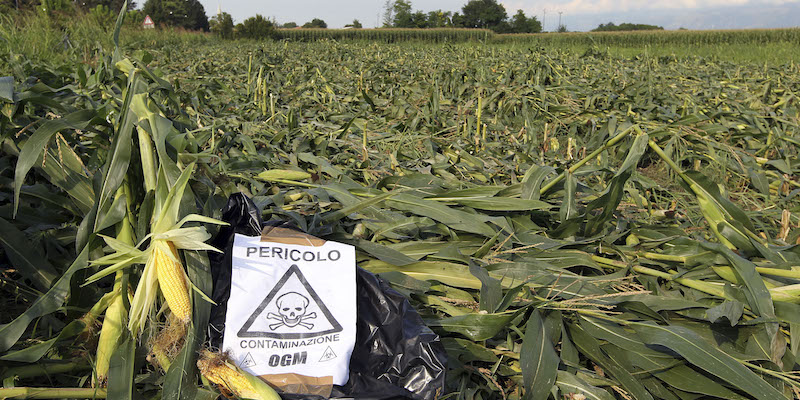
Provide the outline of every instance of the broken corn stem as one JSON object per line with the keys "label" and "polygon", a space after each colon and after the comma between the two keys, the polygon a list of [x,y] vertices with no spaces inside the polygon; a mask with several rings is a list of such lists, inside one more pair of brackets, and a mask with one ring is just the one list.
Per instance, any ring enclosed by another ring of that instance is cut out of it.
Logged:
{"label": "broken corn stem", "polygon": [[[671,273],[661,271],[639,265],[635,265],[630,268],[636,272],[672,281],[708,294],[723,298],[727,298],[722,285],[719,285],[692,279],[676,277]],[[592,260],[604,265],[620,269],[627,268],[628,264],[620,261],[612,260],[598,256],[592,256]]]}

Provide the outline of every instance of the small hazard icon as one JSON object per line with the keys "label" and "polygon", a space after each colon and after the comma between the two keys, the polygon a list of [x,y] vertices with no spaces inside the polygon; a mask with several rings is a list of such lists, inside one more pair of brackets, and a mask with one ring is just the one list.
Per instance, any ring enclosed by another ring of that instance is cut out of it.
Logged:
{"label": "small hazard icon", "polygon": [[256,365],[256,363],[254,359],[251,354],[252,353],[247,353],[240,365],[240,367],[245,368],[247,368],[252,367]]}
{"label": "small hazard icon", "polygon": [[146,15],[146,16],[143,22],[143,27],[146,28],[154,28],[154,22],[149,15]]}
{"label": "small hazard icon", "polygon": [[292,265],[258,306],[239,330],[237,336],[241,338],[252,338],[261,337],[283,339],[301,339],[315,337],[342,331],[342,327],[308,282],[297,265]]}
{"label": "small hazard icon", "polygon": [[324,362],[329,361],[337,357],[333,350],[330,346],[328,346],[319,361],[320,362]]}

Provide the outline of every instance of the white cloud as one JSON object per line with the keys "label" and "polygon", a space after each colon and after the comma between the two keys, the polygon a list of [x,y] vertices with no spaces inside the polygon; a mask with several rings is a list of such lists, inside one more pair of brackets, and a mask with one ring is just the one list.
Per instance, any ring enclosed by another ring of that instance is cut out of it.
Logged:
{"label": "white cloud", "polygon": [[702,8],[751,5],[755,6],[762,5],[778,5],[797,2],[797,0],[649,0],[645,1],[641,0],[565,0],[561,1],[555,0],[538,1],[532,0],[500,0],[511,15],[520,8],[529,15],[541,16],[546,9],[548,14],[561,12],[572,15],[603,13],[622,13],[636,11],[661,10],[686,10]]}

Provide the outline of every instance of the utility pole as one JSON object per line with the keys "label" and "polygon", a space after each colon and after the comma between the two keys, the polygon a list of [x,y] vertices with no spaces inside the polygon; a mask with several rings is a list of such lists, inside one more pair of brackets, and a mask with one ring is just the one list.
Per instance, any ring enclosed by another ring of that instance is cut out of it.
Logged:
{"label": "utility pole", "polygon": [[562,15],[562,11],[560,11],[558,12],[559,16],[559,19],[558,26],[557,30],[561,30],[562,24],[562,18],[561,20]]}
{"label": "utility pole", "polygon": [[543,18],[542,22],[543,32],[546,32],[546,9],[547,8],[543,9],[544,15],[543,13]]}

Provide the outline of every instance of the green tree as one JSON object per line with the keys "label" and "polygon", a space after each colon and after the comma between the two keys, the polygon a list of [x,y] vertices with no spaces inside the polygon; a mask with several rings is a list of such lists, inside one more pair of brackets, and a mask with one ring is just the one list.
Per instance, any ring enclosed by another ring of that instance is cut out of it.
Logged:
{"label": "green tree", "polygon": [[235,31],[236,38],[262,39],[269,38],[275,38],[276,32],[273,22],[265,18],[259,14],[256,14],[256,16],[248,18],[236,26]]}
{"label": "green tree", "polygon": [[39,6],[40,2],[39,0],[0,0],[0,14],[4,14],[13,10],[30,10],[35,8],[35,7]]}
{"label": "green tree", "polygon": [[445,27],[452,26],[452,12],[448,11],[444,11],[440,9],[441,10],[432,11],[427,14],[427,26],[433,28],[440,28]]}
{"label": "green tree", "polygon": [[136,9],[128,11],[125,17],[124,23],[129,26],[138,28],[142,27],[145,16],[140,10],[134,10]]}
{"label": "green tree", "polygon": [[505,8],[495,0],[470,0],[467,4],[462,7],[462,15],[464,27],[473,28],[484,28],[499,31],[505,28],[502,24],[507,18],[507,14]]}
{"label": "green tree", "polygon": [[46,13],[57,12],[67,12],[73,10],[71,3],[67,0],[41,0],[37,10],[40,12]]}
{"label": "green tree", "polygon": [[[124,0],[78,0],[73,2],[77,7],[83,10],[90,10],[95,8],[99,6],[103,6],[109,8],[115,15],[119,13],[124,3]],[[128,5],[128,10],[132,10],[136,8],[136,3],[131,1]]]}
{"label": "green tree", "polygon": [[286,29],[297,28],[298,26],[299,25],[295,22],[286,22],[288,23],[284,23],[281,27]]}
{"label": "green tree", "polygon": [[643,24],[623,23],[616,25],[612,22],[605,24],[601,24],[596,28],[592,30],[596,32],[611,31],[626,31],[649,30],[663,30],[664,28],[660,26],[651,25]]}
{"label": "green tree", "polygon": [[528,17],[523,10],[517,10],[517,13],[511,17],[511,31],[515,33],[531,33],[528,30]]}
{"label": "green tree", "polygon": [[393,17],[392,26],[400,28],[411,28],[415,27],[414,25],[412,7],[411,2],[406,0],[395,0],[392,7],[392,13]]}
{"label": "green tree", "polygon": [[352,23],[350,24],[345,25],[345,27],[355,28],[356,29],[360,29],[363,27],[359,20],[358,19],[354,19]]}
{"label": "green tree", "polygon": [[209,23],[211,32],[223,39],[234,39],[234,25],[232,17],[229,13],[223,12],[222,13],[214,16],[210,19]]}
{"label": "green tree", "polygon": [[327,28],[327,24],[324,20],[317,18],[315,18],[308,22],[303,25],[303,28]]}
{"label": "green tree", "polygon": [[382,27],[392,27],[394,20],[394,11],[393,6],[394,4],[392,0],[386,0],[384,4],[383,24]]}
{"label": "green tree", "polygon": [[114,13],[106,6],[101,4],[91,9],[88,14],[89,18],[93,21],[100,26],[105,26],[107,27],[113,25],[115,17]]}
{"label": "green tree", "polygon": [[522,10],[518,10],[516,14],[512,16],[510,24],[511,32],[516,33],[538,33],[542,31],[542,27],[541,24],[535,16],[528,18]]}
{"label": "green tree", "polygon": [[417,11],[411,14],[411,28],[429,28],[427,14],[422,11]]}
{"label": "green tree", "polygon": [[451,26],[459,28],[463,28],[466,27],[464,18],[460,13],[456,12],[452,14],[451,22]]}
{"label": "green tree", "polygon": [[203,6],[198,0],[147,0],[143,7],[143,13],[150,16],[156,25],[164,25],[193,30],[201,30],[208,31],[209,27],[209,23]]}

